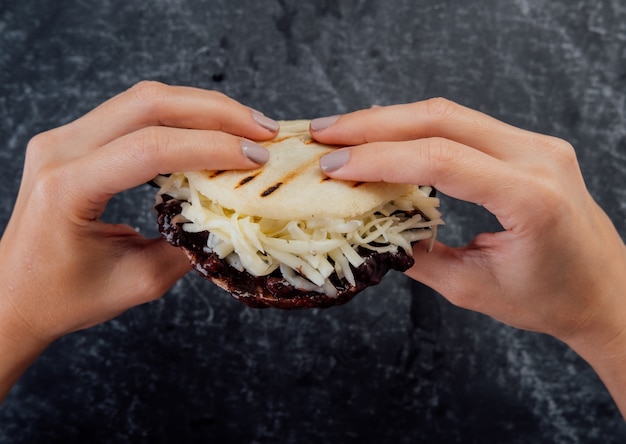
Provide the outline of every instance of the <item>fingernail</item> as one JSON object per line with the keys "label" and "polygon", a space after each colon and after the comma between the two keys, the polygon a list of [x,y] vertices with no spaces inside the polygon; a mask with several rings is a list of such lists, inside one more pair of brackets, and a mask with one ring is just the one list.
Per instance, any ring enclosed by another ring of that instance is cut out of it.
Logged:
{"label": "fingernail", "polygon": [[259,111],[253,109],[252,114],[255,121],[264,128],[270,130],[268,131],[274,132],[278,131],[280,126],[278,122],[272,119],[267,117]]}
{"label": "fingernail", "polygon": [[345,165],[348,161],[350,157],[350,149],[340,149],[331,152],[325,155],[320,158],[320,166],[323,172],[327,173],[335,171],[339,169]]}
{"label": "fingernail", "polygon": [[319,131],[323,130],[327,128],[333,124],[338,120],[340,116],[336,115],[332,116],[314,119],[310,122],[310,127],[312,131]]}
{"label": "fingernail", "polygon": [[253,142],[247,139],[242,139],[240,143],[241,149],[244,156],[249,159],[256,163],[260,164],[264,164],[269,160],[270,154],[268,150],[264,147]]}

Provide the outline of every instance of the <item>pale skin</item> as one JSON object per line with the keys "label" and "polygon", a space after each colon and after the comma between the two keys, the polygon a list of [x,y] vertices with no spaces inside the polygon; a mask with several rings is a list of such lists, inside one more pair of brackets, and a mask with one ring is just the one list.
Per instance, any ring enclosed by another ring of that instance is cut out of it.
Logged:
{"label": "pale skin", "polygon": [[514,327],[549,334],[565,342],[592,366],[610,391],[622,414],[626,417],[626,248],[616,229],[603,210],[596,204],[585,186],[573,147],[563,140],[522,130],[444,99],[434,99],[423,102],[376,108],[312,122],[312,134],[318,141],[351,147],[336,151],[321,160],[321,167],[333,178],[360,181],[380,181],[434,185],[441,193],[481,205],[497,217],[503,228],[501,232],[480,234],[466,246],[455,248],[437,242],[431,254],[419,243],[414,248],[416,264],[407,274],[431,287],[458,306],[483,313]]}
{"label": "pale skin", "polygon": [[[481,234],[468,246],[454,249],[438,242],[430,254],[419,243],[414,250],[417,265],[407,273],[435,289],[454,304],[486,314],[515,327],[547,333],[567,343],[596,369],[624,414],[626,410],[626,294],[626,248],[606,214],[595,204],[584,184],[573,149],[562,140],[521,130],[443,99],[359,111],[336,118],[313,121],[312,135],[320,141],[349,147],[320,160],[326,174],[341,179],[429,184],[453,197],[480,204],[499,218],[503,232]],[[0,244],[0,400],[41,352],[60,336],[107,321],[132,307],[158,298],[190,268],[184,254],[160,240],[145,239],[129,226],[104,224],[99,218],[109,200],[118,193],[146,182],[158,174],[184,170],[257,168],[269,154],[248,140],[270,140],[278,129],[276,122],[220,94],[191,88],[173,87],[148,82],[137,85],[70,124],[35,137],[28,146],[23,180],[13,214]]]}
{"label": "pale skin", "polygon": [[256,168],[267,159],[267,150],[247,140],[273,139],[279,126],[276,122],[216,92],[144,82],[113,98],[83,117],[67,125],[36,136],[28,146],[22,183],[12,216],[0,243],[0,398],[4,397],[23,372],[47,346],[62,335],[104,322],[132,307],[158,298],[191,268],[180,250],[159,239],[146,239],[129,226],[105,224],[99,219],[107,203],[115,194],[145,183],[159,174],[188,170]]}

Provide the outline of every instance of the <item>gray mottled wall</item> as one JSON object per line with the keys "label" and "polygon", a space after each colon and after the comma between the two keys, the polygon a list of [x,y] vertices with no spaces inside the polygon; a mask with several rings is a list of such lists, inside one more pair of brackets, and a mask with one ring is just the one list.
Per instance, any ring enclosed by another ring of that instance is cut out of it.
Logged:
{"label": "gray mottled wall", "polygon": [[[250,310],[190,273],[161,300],[132,310],[104,325],[65,337],[53,345],[25,375],[0,410],[0,443],[321,442],[492,442],[625,443],[625,426],[602,384],[584,362],[554,339],[509,328],[481,315],[460,310],[427,289],[396,273],[343,307],[320,311],[287,312]],[[18,189],[25,146],[32,135],[74,119],[142,78],[217,89],[276,118],[318,117],[366,107],[444,96],[519,126],[565,138],[575,145],[589,188],[626,238],[626,4],[623,0],[332,1],[256,0],[54,1],[0,0],[0,173],[3,179],[0,197],[0,228],[6,224]],[[444,198],[443,209],[447,222],[441,238],[460,246],[481,230],[498,228],[491,217],[473,206]],[[151,188],[129,191],[112,201],[106,218],[131,224],[149,235],[155,235]]]}

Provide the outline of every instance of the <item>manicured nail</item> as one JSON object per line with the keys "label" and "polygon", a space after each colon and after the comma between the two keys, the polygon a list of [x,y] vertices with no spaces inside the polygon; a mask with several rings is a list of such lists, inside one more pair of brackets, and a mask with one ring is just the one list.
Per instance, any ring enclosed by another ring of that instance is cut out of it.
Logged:
{"label": "manicured nail", "polygon": [[241,139],[240,145],[243,155],[254,162],[260,164],[265,164],[269,160],[270,154],[268,150],[264,147],[253,142],[247,139]]}
{"label": "manicured nail", "polygon": [[252,113],[254,119],[258,124],[272,132],[278,131],[280,126],[278,122],[272,119],[267,117],[259,111],[253,110]]}
{"label": "manicured nail", "polygon": [[336,115],[332,116],[314,119],[310,122],[310,127],[312,131],[321,131],[327,128],[333,124],[338,120],[340,116]]}
{"label": "manicured nail", "polygon": [[350,149],[339,149],[329,153],[325,155],[320,158],[320,166],[323,172],[327,173],[335,171],[339,169],[345,165],[348,161],[350,157]]}

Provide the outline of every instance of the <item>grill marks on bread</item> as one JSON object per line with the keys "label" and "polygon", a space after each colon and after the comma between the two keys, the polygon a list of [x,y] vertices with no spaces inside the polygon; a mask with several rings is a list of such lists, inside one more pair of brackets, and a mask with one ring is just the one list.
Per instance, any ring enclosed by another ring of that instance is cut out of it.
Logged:
{"label": "grill marks on bread", "polygon": [[385,183],[366,183],[328,179],[319,166],[319,158],[339,147],[317,143],[309,134],[309,120],[291,121],[282,121],[280,132],[273,140],[256,142],[269,149],[271,155],[269,161],[264,165],[252,170],[204,171],[190,171],[185,174],[190,183],[200,194],[224,207],[242,214],[279,220],[290,220],[355,218],[411,190],[413,185]]}
{"label": "grill marks on bread", "polygon": [[243,186],[251,181],[257,177],[260,173],[259,171],[258,173],[248,176],[241,180],[237,186],[234,188],[239,188],[242,186]]}
{"label": "grill marks on bread", "polygon": [[[319,163],[320,156],[308,163],[301,165],[300,167],[290,171],[260,193],[260,197],[266,197],[274,193],[283,185],[287,184],[300,175],[305,171]],[[263,174],[264,170],[262,167],[261,169],[243,178],[235,187],[235,189],[241,188],[250,183],[259,176]],[[215,172],[207,177],[210,179],[217,177],[227,171],[220,170]],[[313,143],[313,139],[308,136],[307,140],[302,140],[306,145]],[[294,136],[272,140],[275,143],[284,141]],[[323,180],[329,180],[331,179],[325,176]]]}
{"label": "grill marks on bread", "polygon": [[278,190],[279,187],[283,185],[283,182],[279,182],[281,181],[278,182],[265,190],[261,193],[261,197],[265,197],[268,196],[277,190]]}

